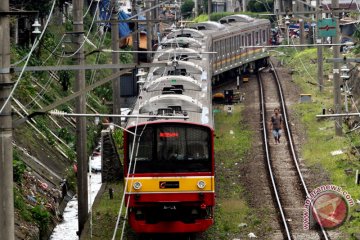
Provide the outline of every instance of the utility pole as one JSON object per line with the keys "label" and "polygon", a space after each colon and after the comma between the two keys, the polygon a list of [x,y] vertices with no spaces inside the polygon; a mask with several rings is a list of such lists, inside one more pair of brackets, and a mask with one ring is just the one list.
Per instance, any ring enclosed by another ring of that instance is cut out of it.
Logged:
{"label": "utility pole", "polygon": [[198,0],[194,0],[194,17],[196,18],[198,15],[199,14],[198,9]]}
{"label": "utility pole", "polygon": [[[340,79],[340,65],[338,62],[334,62],[333,67],[333,82],[334,102],[334,106],[335,114],[339,114],[341,110],[341,100]],[[338,11],[334,11],[333,16],[333,17],[336,22],[336,35],[333,39],[335,44],[339,44],[340,42],[339,16],[339,12]],[[335,119],[335,134],[338,136],[342,136],[342,118],[339,118]],[[339,58],[340,54],[340,46],[333,46],[333,57],[335,58]],[[331,4],[332,10],[337,10],[338,10],[339,6],[339,0],[332,0]]]}
{"label": "utility pole", "polygon": [[[0,114],[0,227],[0,239],[14,240],[15,236],[14,231],[14,209],[13,186],[13,158],[12,135],[11,99]],[[0,16],[0,56],[0,108],[2,108],[5,102],[10,95],[12,85],[10,71],[10,41],[9,20],[9,16],[3,13],[9,12],[9,0],[0,0],[0,11],[3,12]]]}
{"label": "utility pole", "polygon": [[[80,237],[88,216],[88,183],[87,174],[88,162],[86,144],[87,137],[86,128],[86,117],[76,117],[76,141],[77,163],[77,173],[78,207],[78,234]],[[83,12],[83,8],[84,0],[75,0],[73,3],[73,23],[75,35],[75,42],[76,48],[79,52],[75,55],[76,61],[78,65],[84,65],[84,50],[82,45],[84,41]],[[77,70],[75,77],[75,92],[82,91],[85,87],[85,70]],[[83,94],[76,98],[76,113],[86,113],[86,94]]]}
{"label": "utility pole", "polygon": [[208,21],[210,21],[211,12],[212,6],[212,0],[208,0]]}
{"label": "utility pole", "polygon": [[[119,64],[119,35],[118,16],[118,12],[116,6],[116,0],[111,0],[112,12],[111,32],[112,42],[112,51],[113,49],[112,58],[112,64]],[[113,80],[112,84],[113,92],[113,114],[119,114],[121,113],[120,90],[120,77],[118,77]],[[121,118],[114,118],[113,120],[115,124],[121,125],[120,124]],[[120,70],[115,68],[111,72],[116,73]]]}
{"label": "utility pole", "polygon": [[[305,34],[304,25],[304,21],[303,19],[299,19],[299,23],[300,35],[299,33],[300,37],[300,45],[305,44]],[[305,48],[303,47],[299,48],[302,50]]]}
{"label": "utility pole", "polygon": [[[136,64],[138,64],[139,60],[138,59],[138,52],[137,54],[139,43],[139,38],[138,27],[138,23],[136,20],[134,23],[134,28],[132,37],[133,51],[134,51],[133,56],[133,62]],[[136,0],[132,0],[132,14],[133,16],[136,15],[137,11],[136,10]],[[138,19],[137,16],[136,19]]]}
{"label": "utility pole", "polygon": [[[318,67],[317,74],[319,87],[319,91],[322,92],[323,90],[323,47],[320,45],[317,46],[317,51]],[[318,11],[317,10],[316,16],[316,18],[317,24],[321,18],[322,20],[322,13]],[[316,0],[316,7],[319,8],[321,7],[321,2],[320,0]],[[321,42],[319,43],[322,43],[322,38],[319,37],[319,31],[317,34],[317,39],[320,39]],[[318,25],[317,28],[319,29]]]}
{"label": "utility pole", "polygon": [[[147,28],[147,49],[148,51],[152,51],[152,32],[152,24],[150,20],[154,19],[152,15],[153,11],[148,11],[146,12]],[[146,9],[150,9],[153,6],[154,0],[150,1],[145,1],[146,7]],[[148,52],[147,55],[147,62],[151,62],[152,53],[150,52]]]}

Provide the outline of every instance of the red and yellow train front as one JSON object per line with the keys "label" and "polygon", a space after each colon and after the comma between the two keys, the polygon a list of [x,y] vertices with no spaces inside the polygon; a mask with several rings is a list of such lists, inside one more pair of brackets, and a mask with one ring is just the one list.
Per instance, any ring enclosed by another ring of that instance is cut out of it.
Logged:
{"label": "red and yellow train front", "polygon": [[214,193],[215,188],[214,183],[213,130],[207,126],[181,122],[168,122],[164,121],[159,123],[146,124],[127,129],[135,134],[125,133],[125,157],[126,203],[129,209],[129,222],[134,231],[140,233],[179,233],[204,231],[213,224],[213,209],[215,204]]}

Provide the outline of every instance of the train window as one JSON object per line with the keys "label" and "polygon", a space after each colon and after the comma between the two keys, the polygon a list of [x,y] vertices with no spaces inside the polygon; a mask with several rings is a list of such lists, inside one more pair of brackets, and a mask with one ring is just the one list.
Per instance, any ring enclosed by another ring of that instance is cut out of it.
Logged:
{"label": "train window", "polygon": [[242,35],[241,38],[241,46],[246,46],[246,44],[244,40],[244,35]]}
{"label": "train window", "polygon": [[252,45],[251,42],[251,34],[248,34],[247,39],[247,46],[251,46]]}
{"label": "train window", "polygon": [[188,55],[183,54],[176,56],[172,56],[171,59],[172,60],[176,59],[174,58],[184,61],[188,61],[189,57]]}
{"label": "train window", "polygon": [[172,114],[172,112],[173,112],[171,108],[159,108],[157,112],[158,115],[163,115]]}
{"label": "train window", "polygon": [[232,38],[233,40],[232,51],[233,53],[236,49],[236,36],[233,36]]}
{"label": "train window", "polygon": [[162,91],[169,91],[174,87],[164,87]]}
{"label": "train window", "polygon": [[225,53],[225,39],[221,40],[221,55],[223,56]]}
{"label": "train window", "polygon": [[164,95],[169,94],[175,94],[175,91],[170,90],[168,91],[162,91],[163,96]]}
{"label": "train window", "polygon": [[258,45],[259,43],[259,32],[255,32],[255,45]]}
{"label": "train window", "polygon": [[184,90],[184,86],[182,85],[172,85],[172,88]]}
{"label": "train window", "polygon": [[168,71],[168,75],[179,75],[186,76],[187,72],[186,73],[186,69],[174,69],[176,70],[172,70]]}
{"label": "train window", "polygon": [[[159,125],[140,127],[137,130],[140,137],[139,142],[135,140],[136,147],[133,149],[139,153],[133,152],[134,156],[136,156],[136,173],[149,173],[172,172],[208,172],[212,170],[212,164],[210,137],[211,132],[208,129],[201,126],[188,125],[163,124]],[[130,135],[128,139],[129,149],[128,155],[131,155],[133,141],[134,143],[133,135]],[[169,106],[175,108],[179,109],[179,106]],[[140,144],[137,147],[137,142]],[[128,160],[129,156],[126,157]]]}
{"label": "train window", "polygon": [[[149,161],[154,157],[152,157],[154,145],[154,136],[153,129],[151,128],[145,128],[145,129],[138,132],[141,136],[138,142],[138,148],[133,149],[132,144],[129,145],[129,156],[136,156],[135,160],[140,161]],[[131,144],[133,140],[131,136]]]}
{"label": "train window", "polygon": [[265,30],[261,31],[263,32],[262,36],[263,34],[262,39],[263,43],[266,43],[266,31]]}
{"label": "train window", "polygon": [[177,106],[176,105],[172,106],[167,106],[170,108],[176,113],[182,113],[182,109],[181,106]]}
{"label": "train window", "polygon": [[192,37],[190,33],[184,33],[182,34],[178,34],[177,37],[184,37],[191,38]]}

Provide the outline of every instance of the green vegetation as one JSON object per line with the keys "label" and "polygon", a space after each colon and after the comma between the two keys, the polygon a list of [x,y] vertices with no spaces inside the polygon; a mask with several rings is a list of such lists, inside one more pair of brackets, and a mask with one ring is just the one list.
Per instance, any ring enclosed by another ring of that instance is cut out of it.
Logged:
{"label": "green vegetation", "polygon": [[113,138],[115,142],[116,147],[119,154],[123,155],[123,150],[124,152],[123,145],[123,130],[119,129],[115,129],[115,131],[113,133]]}
{"label": "green vegetation", "polygon": [[26,221],[29,222],[32,220],[32,215],[25,201],[22,196],[22,194],[18,188],[14,188],[14,206],[17,211],[19,211],[20,216]]}
{"label": "green vegetation", "polygon": [[[122,197],[123,195],[123,183],[117,182],[119,183],[110,183],[106,184],[106,188],[104,192],[101,196],[98,202],[94,203],[92,217],[93,221],[92,226],[92,230],[93,234],[91,239],[98,240],[107,239],[111,239],[114,231]],[[83,235],[83,239],[90,239],[90,231],[86,228]],[[121,221],[118,228],[117,235],[117,239],[120,238],[122,229],[122,221]],[[113,199],[110,199],[108,192],[109,192],[110,187],[113,191]]]}
{"label": "green vegetation", "polygon": [[244,189],[239,180],[239,168],[251,146],[251,132],[243,122],[241,112],[243,107],[236,105],[233,114],[229,115],[225,112],[219,112],[215,114],[216,137],[215,142],[216,179],[216,193],[215,224],[210,230],[204,233],[206,239],[230,239],[239,235],[242,229],[238,225],[245,222],[248,226],[246,231],[254,230],[254,228],[261,223],[247,204],[244,198]]}
{"label": "green vegetation", "polygon": [[49,223],[50,219],[50,215],[43,205],[38,205],[31,209],[32,216],[34,220],[38,225],[40,231],[40,235],[42,235],[47,230]]}
{"label": "green vegetation", "polygon": [[26,169],[26,166],[24,162],[20,159],[16,150],[14,150],[13,153],[13,178],[14,182],[19,183],[21,182],[22,178],[23,175]]}
{"label": "green vegetation", "polygon": [[193,10],[195,4],[193,0],[185,0],[183,4],[181,6],[181,13],[186,16],[190,16],[192,14],[192,10]]}
{"label": "green vegetation", "polygon": [[[360,199],[360,195],[359,186],[355,184],[355,173],[356,169],[360,169],[359,154],[358,149],[360,141],[360,135],[356,132],[346,133],[348,130],[344,123],[343,126],[344,135],[341,137],[335,136],[335,125],[334,121],[330,119],[320,120],[314,116],[321,113],[323,108],[328,109],[333,107],[333,99],[332,92],[333,88],[332,81],[324,81],[324,90],[321,94],[318,89],[316,77],[315,79],[317,68],[316,49],[308,49],[301,52],[292,52],[288,58],[283,59],[288,67],[294,70],[293,80],[301,89],[303,93],[312,94],[312,103],[300,103],[293,106],[295,117],[301,120],[305,127],[306,143],[301,146],[301,155],[309,168],[319,169],[319,171],[325,170],[329,177],[328,183],[340,186],[350,194],[354,200]],[[359,221],[360,213],[356,211],[356,207],[350,208],[350,219],[339,229],[351,235],[359,232],[360,220]],[[324,63],[324,72],[329,74],[332,70],[332,65],[328,63]],[[341,150],[345,153],[333,156],[331,151]],[[325,58],[329,58],[331,53],[329,49],[325,49]]]}
{"label": "green vegetation", "polygon": [[254,0],[250,0],[247,5],[248,11],[253,12],[273,12],[273,8],[274,2],[273,0],[266,0],[260,1]]}

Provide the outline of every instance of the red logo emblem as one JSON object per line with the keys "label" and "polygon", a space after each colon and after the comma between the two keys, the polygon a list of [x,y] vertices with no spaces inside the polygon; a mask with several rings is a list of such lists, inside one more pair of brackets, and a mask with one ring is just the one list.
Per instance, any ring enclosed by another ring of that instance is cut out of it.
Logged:
{"label": "red logo emblem", "polygon": [[343,196],[335,192],[325,192],[317,197],[313,201],[313,207],[312,211],[314,218],[323,228],[328,229],[334,228],[340,226],[346,219],[348,215],[348,207],[347,203],[343,197]]}

